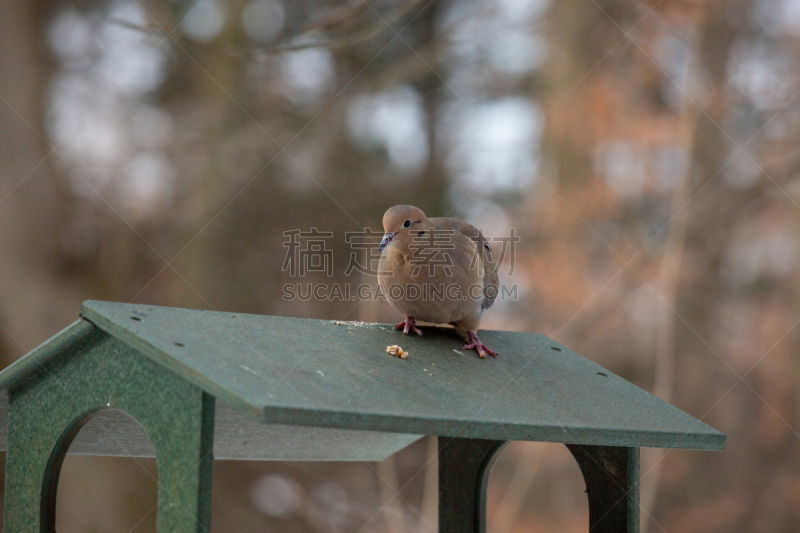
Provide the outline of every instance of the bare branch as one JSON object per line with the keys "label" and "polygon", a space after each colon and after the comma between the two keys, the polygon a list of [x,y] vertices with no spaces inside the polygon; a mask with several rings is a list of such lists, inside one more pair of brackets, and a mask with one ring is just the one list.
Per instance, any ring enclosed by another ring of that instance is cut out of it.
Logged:
{"label": "bare branch", "polygon": [[333,50],[346,49],[373,39],[387,30],[395,22],[406,15],[425,1],[429,3],[434,0],[408,0],[386,15],[360,31],[349,33],[337,38],[328,37],[327,39],[318,40],[313,37],[323,30],[343,27],[351,22],[369,6],[369,2],[362,0],[358,6],[352,7],[344,13],[336,10],[330,15],[310,25],[297,35],[276,46],[249,49],[227,45],[223,46],[215,45],[199,41],[187,35],[178,28],[167,30],[154,25],[141,25],[117,18],[110,19],[111,24],[152,35],[169,35],[197,48],[244,60],[260,60],[266,56],[313,48],[327,48]]}

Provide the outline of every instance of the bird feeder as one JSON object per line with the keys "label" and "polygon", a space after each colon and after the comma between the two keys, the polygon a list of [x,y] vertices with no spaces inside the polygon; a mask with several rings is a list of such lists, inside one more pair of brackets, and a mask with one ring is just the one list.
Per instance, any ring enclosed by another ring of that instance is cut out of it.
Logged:
{"label": "bird feeder", "polygon": [[[159,475],[157,529],[159,533],[205,532],[209,530],[212,459],[379,461],[426,435],[438,435],[439,493],[439,529],[449,533],[484,533],[487,477],[498,451],[511,440],[566,443],[582,471],[588,495],[591,532],[638,532],[639,447],[724,450],[726,436],[541,334],[484,330],[485,340],[502,355],[482,361],[472,352],[458,350],[463,343],[450,329],[424,328],[424,337],[404,336],[388,325],[237,314],[87,300],[80,309],[82,318],[0,373],[0,447],[7,450],[4,511],[5,533],[54,532],[56,491],[60,469],[66,453],[155,457]],[[387,345],[400,344],[410,355],[404,360],[384,353]]]}

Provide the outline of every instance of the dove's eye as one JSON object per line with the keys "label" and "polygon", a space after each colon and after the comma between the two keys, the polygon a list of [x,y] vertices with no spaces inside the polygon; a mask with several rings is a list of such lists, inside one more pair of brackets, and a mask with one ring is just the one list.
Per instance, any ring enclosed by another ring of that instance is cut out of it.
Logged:
{"label": "dove's eye", "polygon": [[411,224],[411,220],[409,219],[408,219],[404,222],[403,227],[408,228]]}

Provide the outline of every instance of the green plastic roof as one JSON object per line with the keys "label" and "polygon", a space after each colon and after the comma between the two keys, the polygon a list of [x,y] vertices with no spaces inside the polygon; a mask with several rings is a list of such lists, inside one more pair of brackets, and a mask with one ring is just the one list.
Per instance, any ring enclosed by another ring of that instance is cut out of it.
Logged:
{"label": "green plastic roof", "polygon": [[[448,328],[423,328],[424,336],[405,336],[388,325],[190,310],[134,304],[88,301],[82,305],[82,318],[235,408],[260,422],[346,429],[511,440],[546,441],[621,446],[708,449],[725,449],[725,435],[539,333],[480,331],[481,340],[501,354],[498,358],[479,359],[474,351],[460,351],[463,342]],[[0,390],[9,386],[75,339],[83,327],[72,326],[0,373]],[[404,360],[384,352],[390,344],[399,344],[410,355]]]}

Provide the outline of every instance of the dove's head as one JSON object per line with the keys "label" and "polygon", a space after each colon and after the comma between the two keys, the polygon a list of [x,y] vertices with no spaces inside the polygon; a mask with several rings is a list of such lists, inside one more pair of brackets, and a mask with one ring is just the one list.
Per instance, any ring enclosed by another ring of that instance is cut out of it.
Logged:
{"label": "dove's head", "polygon": [[379,247],[379,253],[400,233],[407,233],[414,230],[420,231],[428,228],[430,224],[422,210],[413,206],[405,205],[397,205],[387,210],[383,217],[383,224],[385,233]]}

